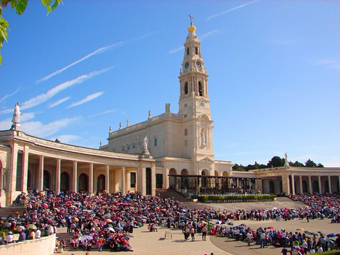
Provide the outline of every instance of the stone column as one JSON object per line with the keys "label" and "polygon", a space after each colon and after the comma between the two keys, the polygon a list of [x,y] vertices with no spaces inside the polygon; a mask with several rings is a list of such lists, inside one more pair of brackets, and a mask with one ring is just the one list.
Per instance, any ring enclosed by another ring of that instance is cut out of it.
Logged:
{"label": "stone column", "polygon": [[166,168],[163,174],[163,184],[162,188],[165,189],[169,188],[169,178],[168,173],[169,175],[169,170],[170,169]]}
{"label": "stone column", "polygon": [[299,180],[300,190],[300,194],[303,194],[303,187],[302,183],[303,185],[302,180],[302,175],[298,176],[300,177]]}
{"label": "stone column", "polygon": [[329,189],[329,193],[332,194],[332,192],[331,187],[332,189],[331,180],[331,176],[328,176],[328,183]]}
{"label": "stone column", "polygon": [[319,189],[319,193],[323,193],[322,190],[321,177],[322,176],[318,176],[318,183]]}
{"label": "stone column", "polygon": [[11,205],[11,201],[13,201],[16,197],[15,193],[16,187],[16,179],[17,167],[18,151],[18,147],[17,143],[14,143],[12,149],[11,168],[10,170],[9,167],[11,166],[7,166],[6,173],[6,181],[5,179],[6,187],[6,201],[7,199],[6,206],[7,206]]}
{"label": "stone column", "polygon": [[295,182],[294,181],[295,177],[293,173],[291,175],[292,185],[291,183],[292,187],[292,195],[295,195]]}
{"label": "stone column", "polygon": [[94,172],[93,163],[90,163],[89,166],[89,195],[92,195],[93,193],[94,185],[92,184],[94,184],[93,180],[94,176]]}
{"label": "stone column", "polygon": [[257,190],[256,188],[255,192],[256,194],[259,190],[261,192],[259,193],[264,193],[263,188],[263,184],[261,179],[257,179],[256,178],[255,183]]}
{"label": "stone column", "polygon": [[24,192],[27,192],[27,188],[28,172],[29,153],[29,148],[26,144],[24,147],[23,161],[22,178],[22,186],[21,190]]}
{"label": "stone column", "polygon": [[130,190],[131,186],[131,171],[130,171],[126,173],[126,183],[125,181],[126,185],[126,188],[127,192]]}
{"label": "stone column", "polygon": [[308,176],[309,182],[309,190],[310,194],[313,194],[313,190],[312,186],[313,188],[312,183],[311,176],[310,175]]}
{"label": "stone column", "polygon": [[154,196],[156,195],[156,168],[154,163],[151,168],[151,195]]}
{"label": "stone column", "polygon": [[145,167],[141,166],[139,166],[137,172],[137,191],[141,193],[143,195],[147,194],[146,193],[145,178]]}
{"label": "stone column", "polygon": [[73,191],[77,192],[77,175],[78,177],[77,170],[77,161],[73,161],[73,186],[72,184]]}
{"label": "stone column", "polygon": [[44,156],[40,156],[39,159],[39,167],[38,180],[37,187],[38,191],[44,190],[43,189],[43,179],[44,163]]}
{"label": "stone column", "polygon": [[121,171],[121,180],[120,189],[123,195],[125,195],[126,191],[125,182],[125,174],[126,176],[125,167],[126,166],[122,166]]}
{"label": "stone column", "polygon": [[56,159],[56,173],[55,171],[56,175],[55,177],[56,179],[56,184],[55,188],[56,194],[59,194],[60,192],[60,185],[61,169],[61,159],[57,158],[59,159]]}
{"label": "stone column", "polygon": [[110,192],[110,186],[109,188],[110,180],[110,166],[108,165],[106,165],[106,169],[105,184],[105,189],[109,194]]}
{"label": "stone column", "polygon": [[290,195],[291,194],[290,189],[291,191],[290,187],[291,185],[289,176],[290,176],[288,172],[287,175],[287,179],[286,177],[287,181],[287,193],[285,194]]}

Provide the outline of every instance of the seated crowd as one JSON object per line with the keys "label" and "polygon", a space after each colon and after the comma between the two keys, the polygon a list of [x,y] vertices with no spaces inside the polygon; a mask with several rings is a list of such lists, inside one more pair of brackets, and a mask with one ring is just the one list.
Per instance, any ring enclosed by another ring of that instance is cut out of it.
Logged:
{"label": "seated crowd", "polygon": [[[150,231],[157,231],[157,226],[182,229],[187,241],[189,234],[202,233],[202,238],[207,234],[218,233],[224,236],[231,236],[241,240],[251,239],[264,246],[268,244],[275,244],[291,246],[297,240],[303,243],[304,239],[308,245],[308,239],[298,233],[287,233],[283,230],[266,230],[262,233],[243,227],[214,227],[206,222],[213,220],[218,220],[222,222],[227,222],[231,219],[236,220],[292,220],[297,218],[316,219],[330,218],[334,220],[339,218],[340,208],[338,195],[297,195],[290,198],[294,200],[303,202],[308,206],[294,209],[282,208],[247,210],[238,210],[231,212],[226,210],[202,209],[190,209],[179,202],[172,199],[163,199],[157,196],[143,196],[139,193],[131,193],[123,194],[119,192],[112,194],[105,192],[93,195],[82,192],[63,192],[56,194],[52,191],[32,191],[27,194],[23,192],[14,202],[27,207],[22,215],[17,214],[0,218],[0,227],[10,230],[7,236],[3,236],[2,244],[13,242],[12,233],[18,233],[20,236],[18,241],[33,239],[52,234],[57,232],[57,227],[67,227],[67,231],[73,235],[70,243],[74,249],[90,250],[95,248],[99,250],[106,249],[113,251],[127,251],[132,250],[129,240],[134,229],[148,223]],[[57,245],[65,246],[62,239]],[[312,245],[314,241],[310,237]]]}

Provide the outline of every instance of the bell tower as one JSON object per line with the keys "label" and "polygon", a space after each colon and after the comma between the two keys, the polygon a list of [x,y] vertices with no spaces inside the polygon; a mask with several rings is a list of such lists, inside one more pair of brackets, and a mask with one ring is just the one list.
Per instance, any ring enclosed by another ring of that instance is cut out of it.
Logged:
{"label": "bell tower", "polygon": [[[188,34],[184,46],[185,50],[179,77],[180,85],[179,112],[178,114],[180,119],[183,120],[184,134],[186,141],[185,156],[194,159],[194,161],[199,161],[204,159],[209,160],[214,160],[214,156],[212,138],[212,123],[210,107],[210,102],[208,94],[208,76],[201,53],[201,44],[196,33],[196,28],[193,24],[193,17],[190,13],[190,25],[188,28]],[[200,174],[198,169],[195,167],[196,174]]]}

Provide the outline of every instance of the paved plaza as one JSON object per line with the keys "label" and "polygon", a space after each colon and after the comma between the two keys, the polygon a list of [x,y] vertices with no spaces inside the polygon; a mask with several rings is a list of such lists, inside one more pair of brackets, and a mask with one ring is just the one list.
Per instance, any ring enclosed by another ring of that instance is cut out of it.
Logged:
{"label": "paved plaza", "polygon": [[[281,248],[277,248],[271,247],[260,249],[258,245],[253,244],[249,246],[244,242],[237,241],[224,237],[208,236],[206,241],[202,241],[201,234],[196,234],[196,241],[184,241],[184,236],[180,230],[171,229],[172,239],[165,239],[165,232],[169,230],[163,227],[159,227],[157,232],[149,232],[146,225],[145,227],[134,229],[133,237],[130,239],[130,243],[134,250],[133,252],[125,252],[140,255],[158,255],[162,254],[167,255],[178,255],[183,254],[202,255],[214,253],[214,255],[230,254],[239,255],[269,255],[281,254]],[[248,220],[234,221],[235,225],[245,224],[254,229],[261,227],[265,227],[272,226],[276,229],[284,229],[288,231],[296,231],[297,227],[314,232],[321,231],[325,233],[338,233],[340,228],[340,224],[332,224],[329,219],[322,220],[318,219],[312,220],[309,223],[304,220],[294,219],[296,220],[284,221],[285,220],[277,221],[273,220],[265,221],[254,221]],[[215,204],[210,204],[209,207],[216,209],[220,208],[233,211],[239,208],[247,210],[250,209],[270,208],[275,207],[280,208],[284,207],[291,208],[297,208],[305,205],[299,202],[294,202],[286,198],[282,198],[272,202],[254,203]],[[67,255],[76,254],[86,254],[86,251],[64,251],[63,254]],[[112,252],[106,252],[90,251],[89,255],[102,254],[112,254]],[[59,232],[66,231],[66,228],[62,228]]]}

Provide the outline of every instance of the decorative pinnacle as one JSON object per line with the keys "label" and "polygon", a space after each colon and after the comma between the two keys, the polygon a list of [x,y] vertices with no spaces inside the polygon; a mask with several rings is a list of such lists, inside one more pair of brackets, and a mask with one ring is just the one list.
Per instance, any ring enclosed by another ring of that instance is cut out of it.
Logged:
{"label": "decorative pinnacle", "polygon": [[188,27],[188,31],[191,32],[195,32],[196,28],[193,24],[193,20],[194,16],[191,14],[189,15],[190,19],[190,26]]}
{"label": "decorative pinnacle", "polygon": [[189,15],[190,19],[190,24],[192,27],[193,23],[193,19],[195,17],[191,14]]}

